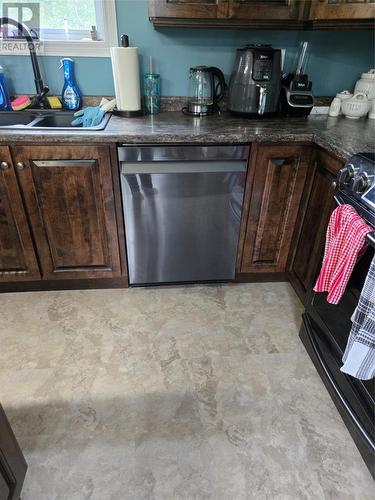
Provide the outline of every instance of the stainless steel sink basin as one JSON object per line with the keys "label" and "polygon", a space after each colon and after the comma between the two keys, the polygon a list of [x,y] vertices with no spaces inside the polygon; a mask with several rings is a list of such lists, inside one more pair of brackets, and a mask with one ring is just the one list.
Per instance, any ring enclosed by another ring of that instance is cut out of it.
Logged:
{"label": "stainless steel sink basin", "polygon": [[27,111],[11,112],[5,112],[3,110],[0,114],[0,128],[7,128],[16,126],[20,126],[24,127],[34,119],[34,117],[31,113]]}
{"label": "stainless steel sink basin", "polygon": [[19,129],[56,130],[85,130],[89,131],[96,130],[104,130],[110,118],[109,112],[104,116],[101,123],[94,127],[74,127],[70,124],[74,118],[74,111],[48,110],[26,110],[17,112],[11,111],[0,111],[0,129]]}

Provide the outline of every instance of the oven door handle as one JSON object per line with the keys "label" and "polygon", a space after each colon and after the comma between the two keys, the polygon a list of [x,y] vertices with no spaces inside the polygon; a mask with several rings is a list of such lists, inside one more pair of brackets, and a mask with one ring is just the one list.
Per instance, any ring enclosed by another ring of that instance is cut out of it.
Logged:
{"label": "oven door handle", "polygon": [[366,242],[371,246],[374,248],[375,248],[375,231],[368,233],[366,237]]}
{"label": "oven door handle", "polygon": [[[368,233],[366,237],[366,242],[371,246],[374,248],[375,248],[375,231],[371,231],[373,232]],[[337,194],[334,196],[335,203],[339,206],[344,204],[344,203]]]}
{"label": "oven door handle", "polygon": [[334,196],[335,203],[339,206],[343,205],[344,204],[343,199],[342,201],[336,193]]}

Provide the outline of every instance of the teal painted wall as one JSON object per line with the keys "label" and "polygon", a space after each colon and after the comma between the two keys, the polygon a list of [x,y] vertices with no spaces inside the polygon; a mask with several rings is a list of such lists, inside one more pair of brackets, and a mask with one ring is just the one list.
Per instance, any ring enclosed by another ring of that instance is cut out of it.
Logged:
{"label": "teal painted wall", "polygon": [[[275,47],[287,49],[286,68],[290,68],[294,60],[295,53],[301,40],[309,40],[313,44],[309,65],[309,74],[313,82],[315,95],[333,95],[338,91],[344,89],[352,89],[361,72],[375,66],[373,48],[374,44],[373,31],[330,31],[308,32],[265,30],[235,30],[213,29],[212,30],[167,28],[156,30],[148,20],[147,0],[117,0],[118,31],[129,35],[132,45],[139,46],[141,57],[141,68],[144,69],[150,54],[154,58],[156,69],[162,75],[162,95],[187,95],[187,73],[190,66],[202,64],[219,66],[228,78],[234,59],[235,49],[249,43],[270,43]],[[110,95],[114,94],[110,58],[76,58],[76,72],[78,84],[85,95]],[[11,91],[18,93],[32,93],[34,89],[32,73],[29,58],[25,56],[0,56],[0,64],[4,66],[9,76]],[[40,57],[41,67],[45,81],[49,84],[52,92],[59,94],[62,86],[62,75],[59,69],[59,57]]]}

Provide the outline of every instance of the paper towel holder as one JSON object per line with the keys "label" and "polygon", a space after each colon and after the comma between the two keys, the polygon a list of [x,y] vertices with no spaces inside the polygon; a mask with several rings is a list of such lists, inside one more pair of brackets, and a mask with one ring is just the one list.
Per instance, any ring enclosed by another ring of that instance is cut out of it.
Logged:
{"label": "paper towel holder", "polygon": [[[119,110],[116,106],[112,111],[113,114],[121,117],[130,118],[144,116],[144,107],[142,104],[142,99],[141,97],[140,107],[139,109],[127,110]],[[134,50],[130,49],[129,36],[123,33],[120,38],[120,45],[121,49],[127,49]],[[115,85],[116,98],[117,100],[116,81],[114,75]],[[112,58],[112,53],[111,56]],[[113,67],[113,62],[112,65]]]}
{"label": "paper towel holder", "polygon": [[[119,110],[116,108],[113,109],[113,114],[117,116],[128,118],[143,116],[145,114],[142,108],[142,106],[140,110],[129,111],[127,110]],[[124,34],[121,37],[121,46],[125,48],[129,47],[129,39],[128,35]]]}

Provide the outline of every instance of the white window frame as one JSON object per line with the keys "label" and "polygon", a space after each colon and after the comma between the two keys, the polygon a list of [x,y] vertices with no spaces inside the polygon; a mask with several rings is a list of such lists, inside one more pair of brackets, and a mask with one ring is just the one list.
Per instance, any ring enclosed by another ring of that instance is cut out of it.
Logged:
{"label": "white window frame", "polygon": [[[116,9],[115,0],[95,0],[97,4],[97,16],[101,18],[101,25],[104,32],[99,34],[105,39],[103,41],[81,40],[42,40],[39,48],[37,40],[35,44],[38,56],[75,56],[98,57],[110,57],[110,47],[118,45],[118,38]],[[0,55],[27,55],[29,52],[26,44],[21,40],[0,40]]]}

